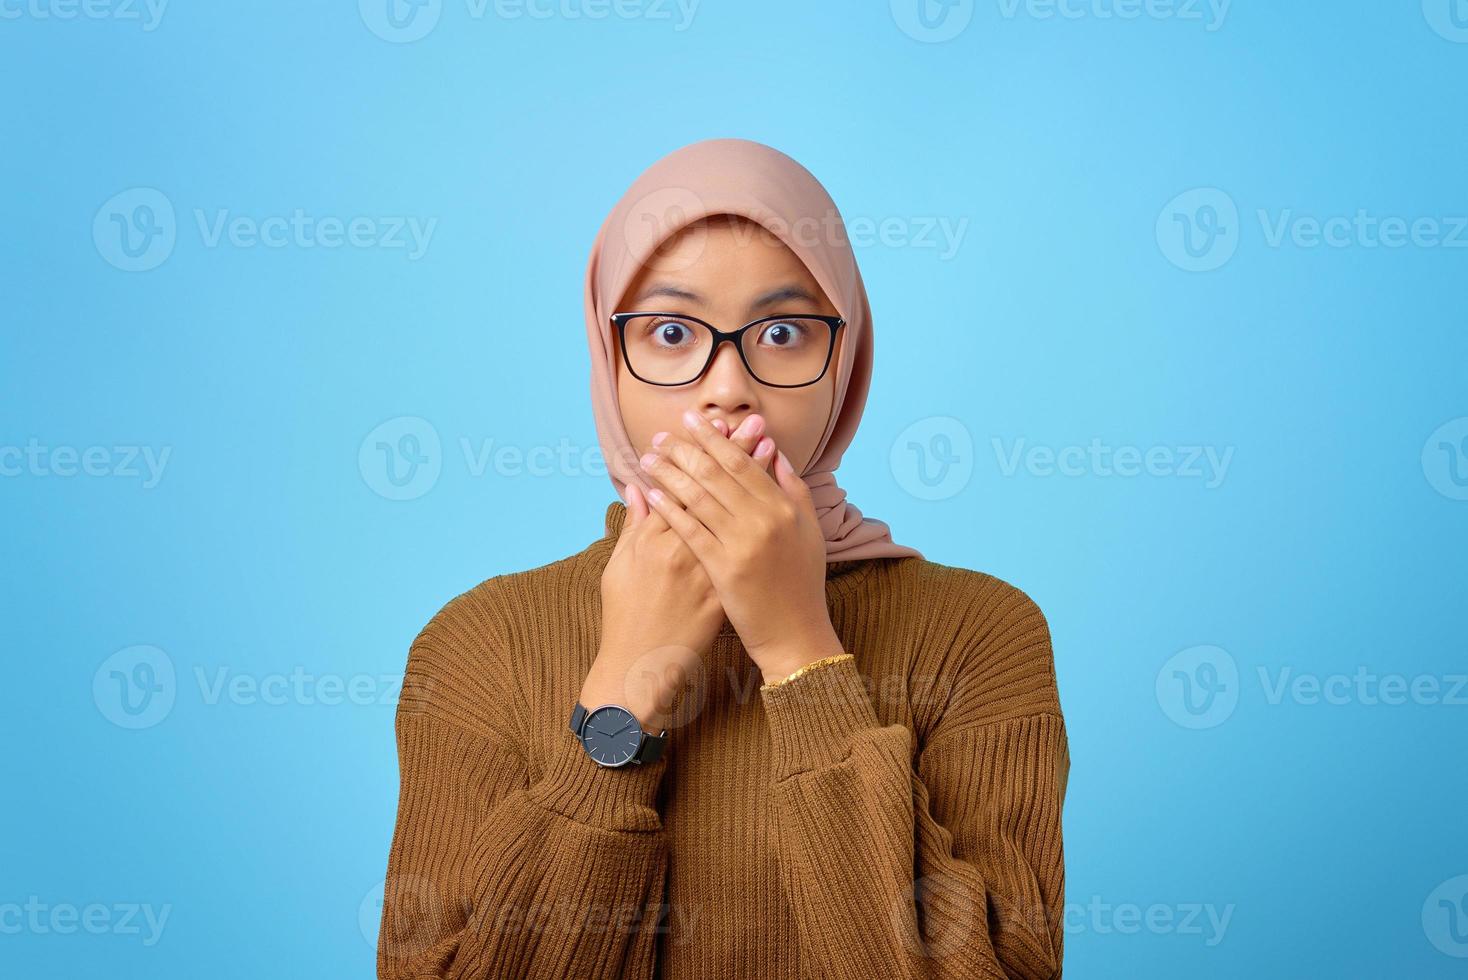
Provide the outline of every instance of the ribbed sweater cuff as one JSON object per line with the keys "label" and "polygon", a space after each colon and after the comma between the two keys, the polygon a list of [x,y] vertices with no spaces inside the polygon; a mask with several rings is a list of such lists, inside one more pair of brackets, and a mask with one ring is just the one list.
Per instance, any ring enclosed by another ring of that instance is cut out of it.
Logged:
{"label": "ribbed sweater cuff", "polygon": [[771,738],[773,776],[776,780],[838,762],[849,753],[852,734],[880,726],[880,722],[854,659],[845,659],[813,670],[778,685],[760,688]]}
{"label": "ribbed sweater cuff", "polygon": [[587,753],[574,733],[565,728],[557,734],[554,749],[543,778],[529,789],[530,797],[547,809],[584,824],[614,831],[657,831],[662,827],[657,801],[660,784],[669,764],[671,744],[665,746],[663,754],[656,762],[613,768],[598,765]]}

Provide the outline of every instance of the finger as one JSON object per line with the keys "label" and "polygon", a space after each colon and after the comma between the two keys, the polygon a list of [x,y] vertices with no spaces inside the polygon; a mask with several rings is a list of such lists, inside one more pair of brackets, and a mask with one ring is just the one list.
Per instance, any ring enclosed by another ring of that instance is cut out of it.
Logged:
{"label": "finger", "polygon": [[648,498],[653,510],[664,518],[674,533],[678,534],[707,571],[711,567],[710,563],[718,560],[722,554],[722,544],[710,530],[686,511],[670,495],[658,490],[651,490]]}
{"label": "finger", "polygon": [[648,536],[659,534],[670,530],[662,516],[650,507],[646,491],[636,484],[630,482],[626,484],[627,504],[627,516],[622,534],[618,538],[618,546],[624,540],[629,540],[636,534]]}
{"label": "finger", "polygon": [[775,478],[779,487],[792,499],[814,509],[810,488],[793,468],[782,450],[776,453]]}
{"label": "finger", "polygon": [[635,528],[647,517],[649,510],[645,497],[639,486],[629,482],[626,486],[627,504],[627,512],[628,518],[625,525],[630,528]]}
{"label": "finger", "polygon": [[[717,432],[702,415],[691,409],[684,413],[683,424],[685,429],[696,442],[729,476],[729,480],[721,483],[721,487],[731,492],[735,486],[757,499],[769,501],[777,489],[764,471],[762,461],[753,462],[750,454],[731,444],[730,440],[718,437]],[[735,494],[725,506],[742,506]]]}
{"label": "finger", "polygon": [[[694,517],[715,534],[727,534],[732,527],[733,517],[721,498],[732,496],[729,486],[716,493],[709,480],[722,473],[722,468],[691,444],[674,439],[670,434],[639,461],[644,471],[657,479],[659,483],[681,506],[684,511]],[[728,442],[711,428],[710,432],[721,442]],[[694,454],[704,457],[702,461],[690,457]]]}
{"label": "finger", "polygon": [[[761,463],[761,468],[767,472],[773,457],[768,449],[773,448],[773,442],[765,436],[766,423],[763,417],[755,414],[746,417],[729,436],[730,441]],[[767,451],[757,455],[761,443],[768,443]]]}

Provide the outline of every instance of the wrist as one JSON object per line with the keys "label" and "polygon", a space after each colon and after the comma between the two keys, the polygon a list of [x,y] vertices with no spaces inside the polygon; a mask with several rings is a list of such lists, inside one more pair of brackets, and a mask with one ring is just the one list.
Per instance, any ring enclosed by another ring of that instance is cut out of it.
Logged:
{"label": "wrist", "polygon": [[600,671],[593,669],[584,682],[578,696],[579,702],[589,711],[606,704],[616,704],[628,709],[637,719],[644,731],[655,733],[669,726],[671,695],[657,679],[628,673],[616,676],[620,671]]}
{"label": "wrist", "polygon": [[846,652],[834,630],[827,630],[810,637],[781,643],[779,647],[762,652],[756,660],[760,666],[764,684],[772,684],[783,680],[799,669],[820,660],[839,655]]}

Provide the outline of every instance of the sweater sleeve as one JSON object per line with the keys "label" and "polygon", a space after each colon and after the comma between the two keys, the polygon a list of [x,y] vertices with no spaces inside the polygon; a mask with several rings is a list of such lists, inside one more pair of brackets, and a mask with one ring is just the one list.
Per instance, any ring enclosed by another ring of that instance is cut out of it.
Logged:
{"label": "sweater sleeve", "polygon": [[516,726],[514,676],[498,652],[493,623],[466,624],[443,612],[426,627],[412,645],[396,720],[400,781],[398,812],[389,854],[377,956],[379,980],[566,978],[653,978],[655,963],[655,925],[662,901],[668,851],[656,800],[669,755],[651,764],[605,769],[589,758],[567,725],[555,735],[545,770],[532,779],[523,735]]}
{"label": "sweater sleeve", "polygon": [[924,749],[915,755],[913,733],[903,724],[882,725],[854,659],[846,658],[760,692],[771,730],[774,764],[772,794],[782,887],[793,910],[804,960],[821,963],[825,978],[845,980],[878,976],[915,980],[1054,980],[1061,976],[1064,883],[1061,812],[1069,768],[1068,743],[1056,693],[1048,629],[1037,607],[1016,589],[1012,601],[983,637]]}

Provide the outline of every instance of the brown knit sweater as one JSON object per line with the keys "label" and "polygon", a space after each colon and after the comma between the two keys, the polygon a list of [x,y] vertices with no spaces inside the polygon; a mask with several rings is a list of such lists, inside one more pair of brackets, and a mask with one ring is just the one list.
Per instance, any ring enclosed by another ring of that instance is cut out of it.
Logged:
{"label": "brown knit sweater", "polygon": [[412,643],[396,724],[401,776],[399,809],[390,851],[378,954],[379,978],[607,978],[875,980],[879,978],[1056,978],[1061,975],[1064,880],[1061,819],[1070,759],[1046,620],[1025,593],[987,574],[910,557],[828,562],[827,608],[848,657],[768,688],[727,620],[705,659],[706,673],[678,703],[664,756],[655,764],[610,770],[593,763],[567,725],[582,682],[599,649],[601,575],[627,513],[620,499],[605,511],[606,534],[575,555],[530,570],[493,577],[446,603]]}

